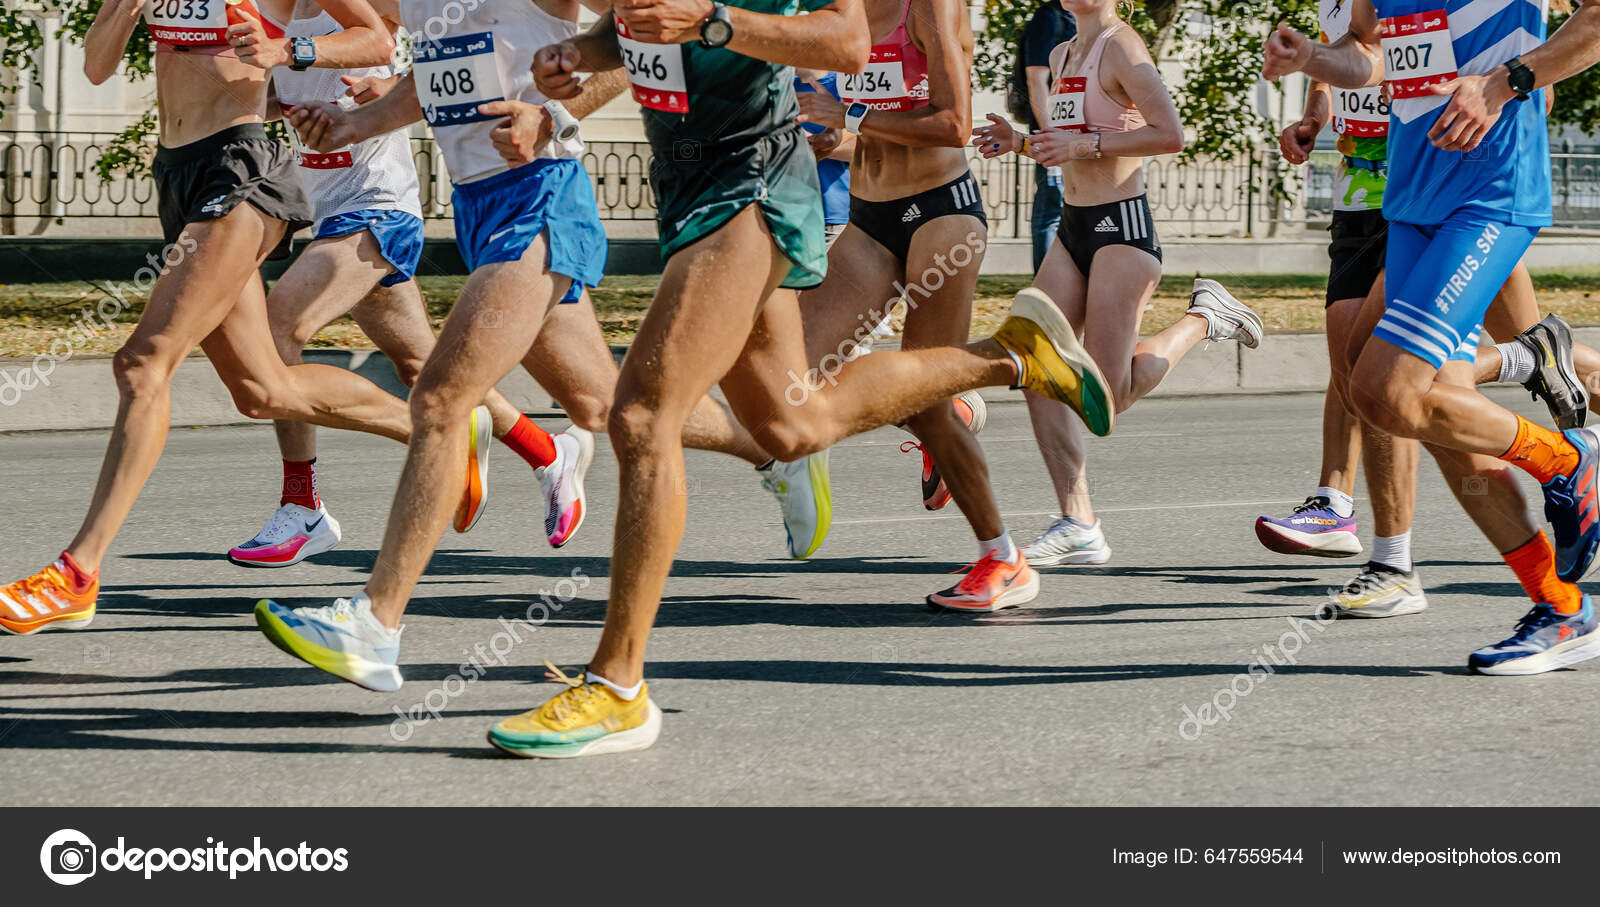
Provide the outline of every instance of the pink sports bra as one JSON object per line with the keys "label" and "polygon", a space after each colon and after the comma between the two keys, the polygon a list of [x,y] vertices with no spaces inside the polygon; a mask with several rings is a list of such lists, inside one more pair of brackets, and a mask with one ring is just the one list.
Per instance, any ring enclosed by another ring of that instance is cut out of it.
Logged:
{"label": "pink sports bra", "polygon": [[1062,76],[1071,49],[1076,43],[1076,39],[1058,46],[1052,53],[1052,92],[1047,110],[1049,121],[1046,125],[1075,132],[1096,133],[1127,132],[1144,126],[1147,122],[1136,108],[1122,105],[1109,96],[1101,84],[1099,71],[1107,41],[1127,24],[1119,22],[1104,31],[1090,48],[1087,59],[1077,77]]}
{"label": "pink sports bra", "polygon": [[914,109],[929,104],[928,65],[927,57],[913,42],[905,25],[911,0],[907,0],[898,25],[882,43],[872,45],[868,64],[862,73],[840,75],[840,96],[847,105],[860,100],[873,109],[899,111]]}

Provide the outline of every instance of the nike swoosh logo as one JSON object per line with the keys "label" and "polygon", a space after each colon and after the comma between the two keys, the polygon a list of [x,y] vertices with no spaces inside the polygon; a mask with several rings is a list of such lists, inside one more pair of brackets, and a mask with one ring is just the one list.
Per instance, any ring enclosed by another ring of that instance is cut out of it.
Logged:
{"label": "nike swoosh logo", "polygon": [[318,519],[314,521],[306,523],[305,527],[305,531],[309,532],[314,530],[319,525],[320,525],[325,517],[325,515],[319,515]]}
{"label": "nike swoosh logo", "polygon": [[1019,574],[1014,574],[1004,579],[1002,583],[1003,587],[1008,588],[1012,585]]}

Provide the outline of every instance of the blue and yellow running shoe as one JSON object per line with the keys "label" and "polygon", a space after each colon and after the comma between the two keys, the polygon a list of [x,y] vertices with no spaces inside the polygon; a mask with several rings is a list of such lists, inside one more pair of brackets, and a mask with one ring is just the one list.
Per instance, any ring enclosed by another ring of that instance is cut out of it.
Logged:
{"label": "blue and yellow running shoe", "polygon": [[337,599],[332,606],[290,609],[269,600],[260,600],[254,609],[258,627],[273,645],[296,658],[352,683],[374,691],[387,692],[398,690],[403,683],[397,664],[399,644],[403,626],[392,631],[382,626],[371,612],[370,602],[362,592],[351,599]]}
{"label": "blue and yellow running shoe", "polygon": [[1597,499],[1597,462],[1600,458],[1600,437],[1594,429],[1568,429],[1562,434],[1577,450],[1580,459],[1571,474],[1554,478],[1542,485],[1545,502],[1545,514],[1552,527],[1557,575],[1564,581],[1575,582],[1587,573],[1600,546],[1600,503]]}
{"label": "blue and yellow running shoe", "polygon": [[1536,604],[1518,623],[1513,635],[1502,642],[1479,649],[1469,656],[1468,667],[1477,673],[1491,675],[1530,675],[1551,671],[1600,656],[1600,626],[1590,597],[1585,593],[1579,612],[1568,615],[1558,613],[1547,603]]}
{"label": "blue and yellow running shoe", "polygon": [[786,532],[789,555],[795,559],[805,559],[815,552],[826,538],[831,524],[831,488],[828,452],[824,450],[792,462],[772,461],[756,470],[761,476],[761,485],[778,500]]}
{"label": "blue and yellow running shoe", "polygon": [[547,661],[546,665],[551,677],[565,684],[567,688],[534,710],[504,720],[490,727],[487,737],[491,744],[517,756],[531,758],[567,758],[641,750],[653,745],[660,733],[662,713],[650,698],[647,685],[642,685],[639,693],[633,700],[625,700],[604,684],[568,675]]}

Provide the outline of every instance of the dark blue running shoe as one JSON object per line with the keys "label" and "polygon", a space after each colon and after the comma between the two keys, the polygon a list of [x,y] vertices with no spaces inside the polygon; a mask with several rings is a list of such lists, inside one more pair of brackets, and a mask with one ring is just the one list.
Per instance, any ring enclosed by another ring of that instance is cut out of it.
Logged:
{"label": "dark blue running shoe", "polygon": [[1519,621],[1513,635],[1502,642],[1479,649],[1469,656],[1468,667],[1477,673],[1493,675],[1524,675],[1544,673],[1600,656],[1600,625],[1589,595],[1583,595],[1581,611],[1570,615],[1559,614],[1547,603],[1538,604]]}
{"label": "dark blue running shoe", "polygon": [[1597,462],[1600,458],[1600,437],[1593,428],[1565,430],[1564,436],[1578,450],[1580,460],[1570,475],[1555,477],[1542,486],[1545,500],[1545,514],[1552,527],[1558,576],[1564,581],[1575,582],[1587,573],[1600,546],[1600,503],[1597,499]]}

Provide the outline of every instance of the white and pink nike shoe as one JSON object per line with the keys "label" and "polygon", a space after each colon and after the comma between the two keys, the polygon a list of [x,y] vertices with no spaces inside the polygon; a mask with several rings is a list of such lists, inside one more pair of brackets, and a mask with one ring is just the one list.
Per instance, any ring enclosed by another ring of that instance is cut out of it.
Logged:
{"label": "white and pink nike shoe", "polygon": [[546,503],[545,529],[550,546],[559,548],[568,542],[582,524],[585,513],[584,479],[592,461],[594,448],[593,434],[575,426],[569,426],[564,432],[553,436],[557,457],[555,461],[537,471]]}
{"label": "white and pink nike shoe", "polygon": [[228,558],[233,564],[249,567],[287,567],[334,548],[341,539],[340,527],[320,502],[316,511],[294,503],[283,504],[255,537],[229,551]]}

